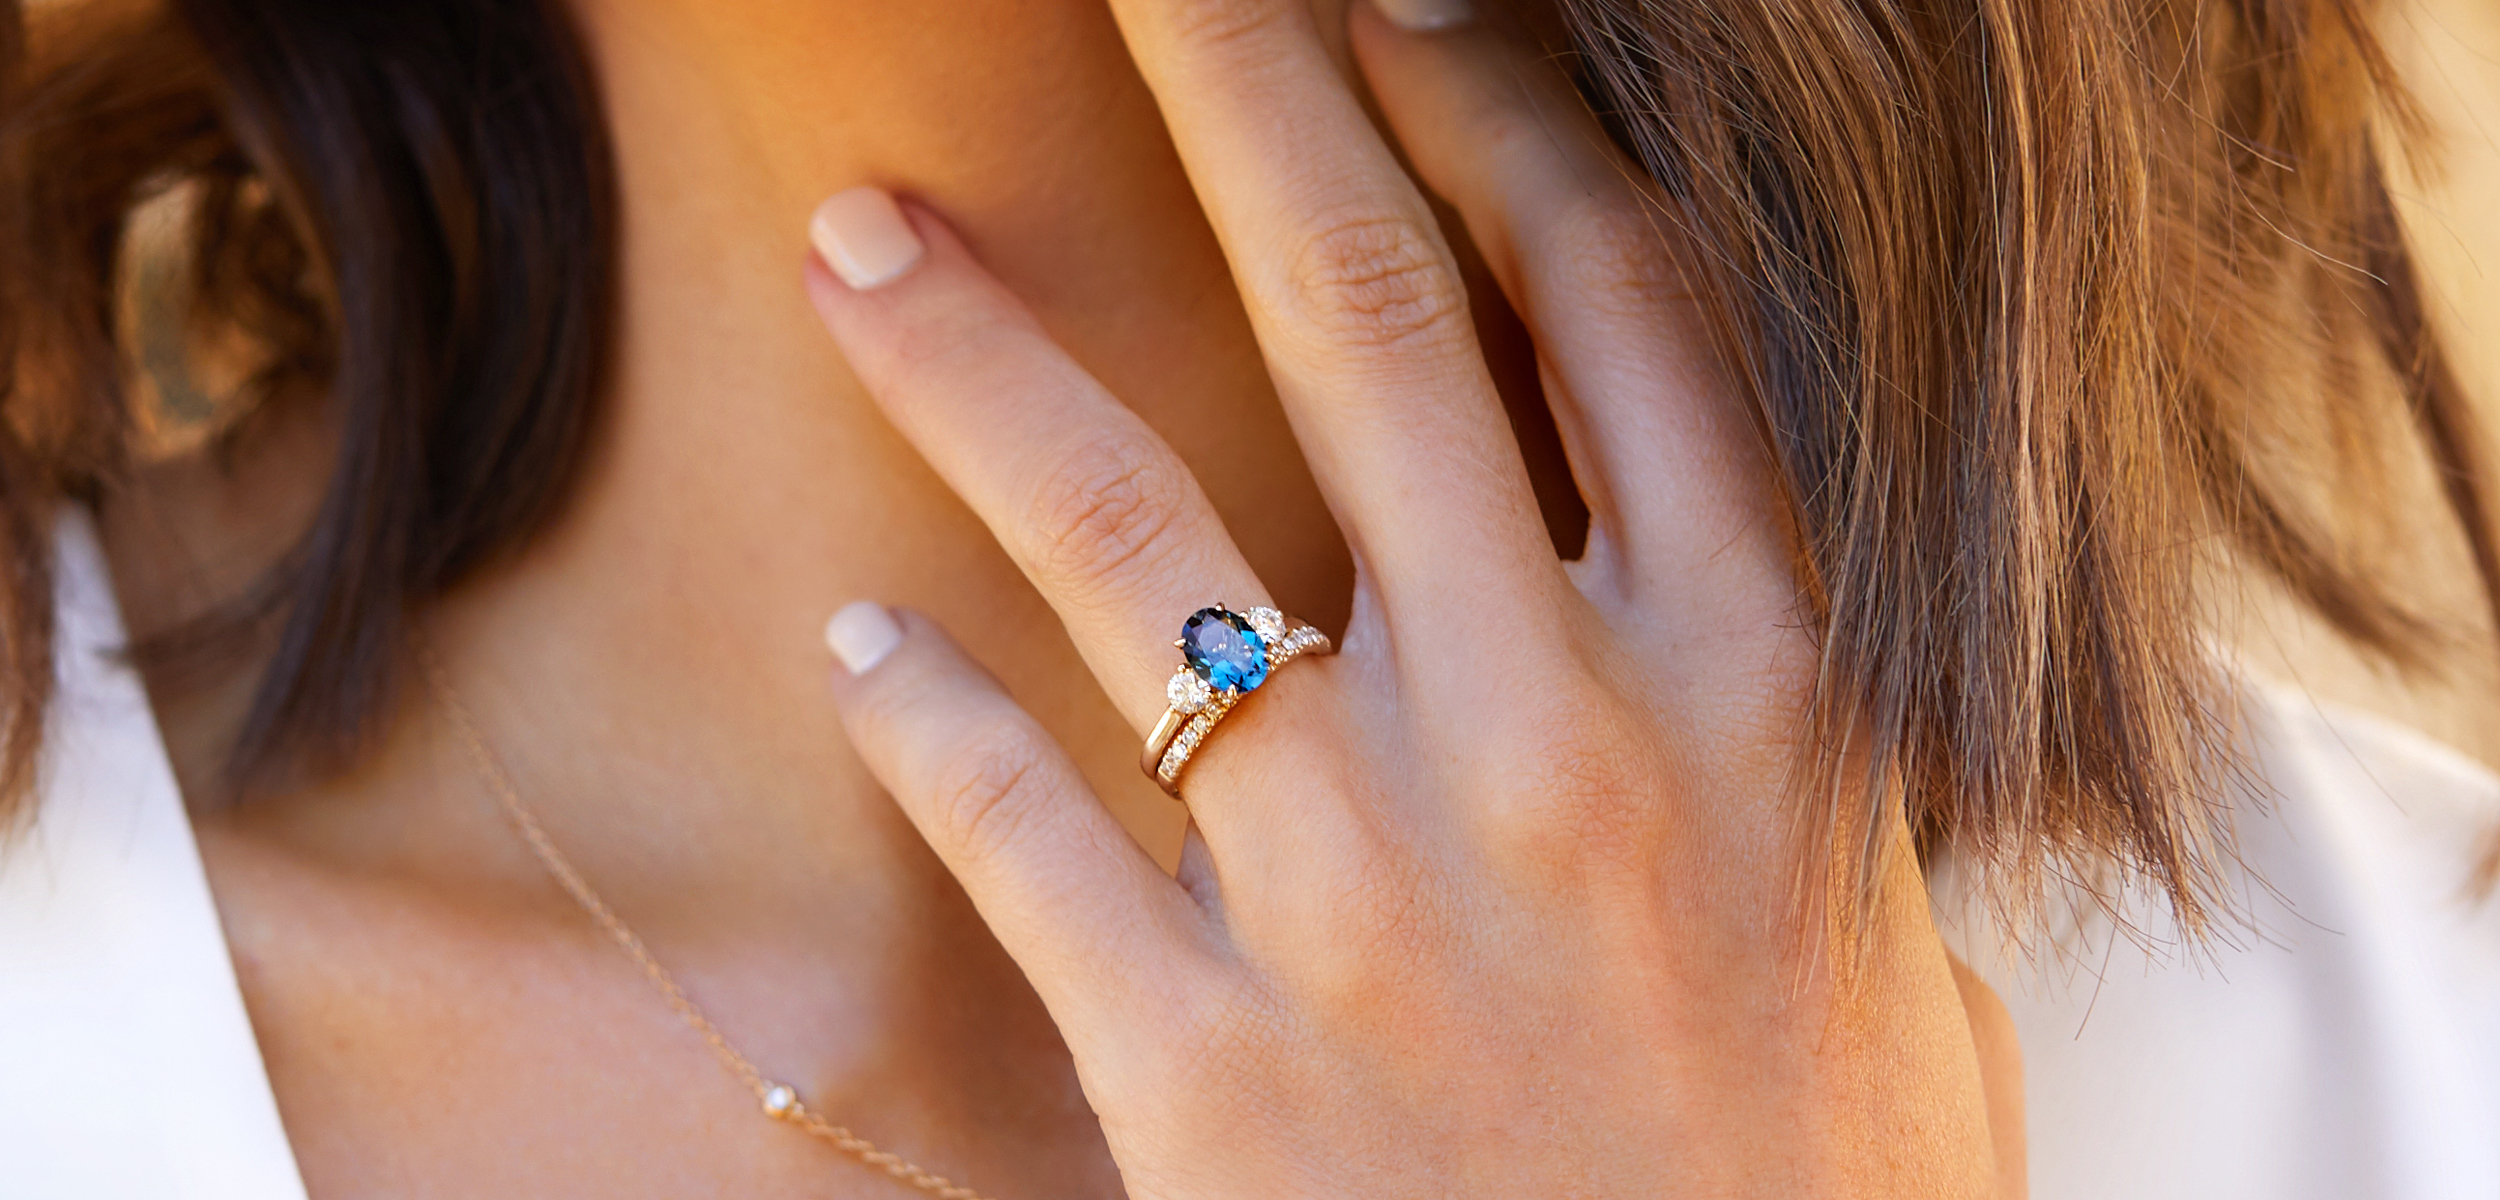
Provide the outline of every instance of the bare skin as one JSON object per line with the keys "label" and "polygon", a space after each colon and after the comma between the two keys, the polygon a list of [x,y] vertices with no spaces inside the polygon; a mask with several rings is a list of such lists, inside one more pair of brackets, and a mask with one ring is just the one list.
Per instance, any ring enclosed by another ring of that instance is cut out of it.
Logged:
{"label": "bare skin", "polygon": [[[1132,723],[1104,699],[1050,607],[856,383],[799,297],[806,212],[828,191],[866,181],[911,194],[947,221],[1079,364],[1174,444],[1262,584],[1288,609],[1337,625],[1351,575],[1345,548],[1286,429],[1223,259],[1108,14],[1095,5],[958,0],[910,5],[585,0],[580,6],[617,133],[626,201],[623,345],[606,429],[571,508],[523,558],[466,587],[428,621],[453,676],[558,840],[747,1051],[838,1121],[997,1196],[1111,1194],[1120,1184],[1057,1029],[951,876],[846,745],[813,641],[832,604],[867,595],[925,612],[989,669],[1158,858],[1177,853],[1179,812],[1135,775]],[[215,761],[237,694],[158,687],[157,696],[289,1131],[314,1194],[895,1195],[891,1186],[766,1120],[526,857],[426,704],[414,702],[354,774],[234,809],[218,803]],[[169,564],[237,561],[270,547],[310,486],[302,444],[281,442],[234,482],[181,463],[159,472],[145,501],[108,514],[108,539],[133,625],[167,621],[217,581]],[[2011,1042],[1989,1028],[1993,1003],[1965,974],[1921,995],[1923,1029],[1971,1018],[1996,1080],[2010,1077]]]}
{"label": "bare skin", "polygon": [[[821,623],[844,598],[879,594],[942,617],[1070,747],[1148,846],[1176,855],[1181,812],[1135,772],[1135,737],[1105,701],[1047,608],[978,524],[878,416],[809,312],[799,285],[808,210],[829,191],[867,181],[905,189],[950,215],[1071,348],[1188,452],[1273,587],[1314,616],[1343,611],[1349,566],[1274,402],[1217,249],[1107,13],[1098,4],[587,1],[581,5],[621,155],[625,218],[622,352],[603,437],[570,510],[520,561],[463,589],[430,624],[454,677],[564,848],[754,1057],[865,1134],[1004,1197],[1109,1193],[1117,1187],[1055,1031],[951,880],[857,762],[826,702]],[[238,698],[231,689],[157,697],[291,1139],[315,1195],[893,1195],[892,1187],[768,1121],[527,858],[421,701],[354,775],[228,810],[216,801],[217,755]],[[307,429],[228,478],[187,463],[155,472],[153,494],[108,513],[108,539],[133,626],[162,622],[275,546],[311,485]]]}

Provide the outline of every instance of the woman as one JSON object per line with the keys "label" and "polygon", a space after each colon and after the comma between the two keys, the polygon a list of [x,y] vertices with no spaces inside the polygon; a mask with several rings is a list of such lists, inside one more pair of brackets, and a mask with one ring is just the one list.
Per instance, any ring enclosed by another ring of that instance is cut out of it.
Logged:
{"label": "woman", "polygon": [[[2424,330],[2368,142],[2370,48],[2357,26],[2244,11],[1578,4],[1470,25],[1447,3],[1313,13],[1283,0],[890,6],[590,0],[388,7],[258,3],[44,13],[10,111],[17,763],[49,720],[43,775],[10,869],[13,1163],[39,1194],[584,1193],[988,1194],[1995,1194],[2024,1188],[2021,1073],[2006,1016],[1930,920],[1922,862],[1983,865],[2009,912],[2045,871],[2116,870],[2197,933],[2232,899],[2223,754],[2244,729],[2183,608],[2192,533],[2222,528],[2359,635],[2401,650],[2416,634],[2263,477],[2249,416],[2321,400],[2279,356],[2397,368],[2476,545],[2491,541],[2457,394]],[[118,306],[122,212],[153,198],[190,265],[185,334],[136,417],[118,371],[157,325]],[[1365,115],[1351,72],[1454,221],[1441,223]],[[1550,19],[1611,130],[1531,40]],[[2441,1146],[2452,1182],[2483,1152]]]}

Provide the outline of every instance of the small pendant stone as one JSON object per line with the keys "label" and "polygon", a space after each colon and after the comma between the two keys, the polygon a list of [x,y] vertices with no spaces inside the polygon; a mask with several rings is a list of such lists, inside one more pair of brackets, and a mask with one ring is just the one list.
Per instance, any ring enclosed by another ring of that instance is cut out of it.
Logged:
{"label": "small pendant stone", "polygon": [[786,1085],[775,1084],[766,1091],[762,1098],[763,1111],[769,1116],[780,1118],[790,1115],[797,1106],[797,1098],[793,1089]]}
{"label": "small pendant stone", "polygon": [[1184,656],[1190,668],[1215,691],[1247,692],[1260,686],[1268,675],[1268,659],[1265,642],[1244,617],[1220,607],[1199,610],[1186,621],[1182,636]]}

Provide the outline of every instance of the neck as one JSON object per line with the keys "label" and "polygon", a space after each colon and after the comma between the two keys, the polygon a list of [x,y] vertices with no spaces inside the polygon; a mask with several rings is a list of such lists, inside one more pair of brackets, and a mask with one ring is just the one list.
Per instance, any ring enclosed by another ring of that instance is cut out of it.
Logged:
{"label": "neck", "polygon": [[[561,512],[514,557],[419,615],[445,674],[527,804],[591,885],[738,1033],[742,1048],[834,1113],[870,1111],[905,1144],[978,1148],[965,1169],[1036,1192],[1105,1190],[1092,1126],[1048,1017],[951,880],[860,767],[829,710],[823,620],[862,596],[918,608],[953,631],[1057,737],[1151,850],[1176,857],[1181,813],[1134,770],[1137,735],[1114,714],[1049,612],[979,526],[876,414],[815,323],[799,287],[807,216],[821,196],[868,181],[911,193],[947,218],[1075,356],[1208,470],[1202,480],[1241,536],[1244,551],[1282,602],[1321,619],[1345,605],[1348,562],[1278,411],[1219,254],[1116,33],[1093,0],[578,0],[617,149],[622,215],[619,331],[593,445]],[[503,989],[580,947],[582,919],[503,821],[436,701],[415,689],[367,759],[346,776],[201,816],[202,843],[237,942],[285,958],[302,912],[250,899],[271,862],[319,884],[356,917],[419,912],[426,936],[392,939],[360,970],[406,974],[430,947],[456,946],[489,986]],[[107,545],[133,629],[164,628],[208,565],[272,562],[322,484],[323,431],[316,420],[257,439],[236,467],[175,463],[107,513]],[[178,774],[196,804],[214,788],[253,671],[215,691],[151,688]],[[246,972],[285,1042],[285,969]],[[313,1010],[354,1025],[360,989],[318,991]],[[606,1032],[659,1056],[684,1039],[621,1025]],[[692,1057],[638,1077],[669,1085],[710,1065]],[[579,987],[581,1003],[631,985],[621,974]]]}
{"label": "neck", "polygon": [[[602,806],[625,808],[649,884],[716,880],[725,861],[743,862],[746,887],[795,888],[765,865],[804,844],[793,872],[863,882],[923,856],[845,746],[824,698],[823,619],[842,602],[866,596],[923,609],[951,630],[1077,753],[1101,788],[1160,853],[1177,851],[1177,811],[1133,771],[1136,735],[1111,711],[1048,611],[990,539],[877,415],[817,326],[797,287],[808,212],[830,191],[870,181],[913,194],[946,215],[1077,356],[1154,420],[1267,454],[1223,501],[1289,491],[1313,547],[1335,544],[1271,399],[1220,258],[1144,89],[1099,4],[939,0],[916,4],[589,0],[579,8],[616,138],[623,206],[621,325],[608,423],[572,509],[516,569],[469,591],[444,618],[467,669],[526,697],[538,745],[584,749],[553,778],[601,784]],[[703,847],[679,882],[648,878],[660,845]],[[754,844],[722,854],[733,827]],[[651,747],[629,759],[609,747]]]}
{"label": "neck", "polygon": [[[1219,507],[1267,514],[1235,527],[1274,591],[1310,612],[1342,605],[1346,559],[1278,415],[1213,239],[1107,13],[1094,3],[584,0],[577,6],[616,142],[623,221],[618,343],[595,445],[566,508],[517,560],[465,585],[426,620],[452,680],[570,855],[639,924],[707,928],[792,909],[791,899],[876,896],[913,912],[936,868],[851,755],[825,701],[821,622],[840,603],[865,596],[922,609],[947,627],[1073,750],[1114,808],[1167,860],[1177,849],[1179,813],[1133,770],[1136,734],[1113,714],[1046,608],[979,526],[884,424],[816,326],[798,286],[808,212],[826,193],[868,181],[912,194],[948,218],[1078,359],[1190,452],[1222,446],[1229,471],[1205,479]],[[367,827],[325,816],[338,856],[478,862],[474,837],[509,838],[486,822],[434,840],[413,829],[433,805],[473,805],[475,788],[446,789],[447,743],[415,699],[371,762],[304,803],[393,814]],[[526,876],[526,857],[491,859]],[[168,732],[177,747],[217,740]]]}

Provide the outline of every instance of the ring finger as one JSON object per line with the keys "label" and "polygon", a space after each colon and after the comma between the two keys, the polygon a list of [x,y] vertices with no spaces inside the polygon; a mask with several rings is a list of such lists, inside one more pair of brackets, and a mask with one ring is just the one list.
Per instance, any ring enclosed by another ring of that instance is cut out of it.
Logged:
{"label": "ring finger", "polygon": [[1160,686],[1176,660],[1170,641],[1183,616],[1216,598],[1238,609],[1269,602],[1266,594],[1188,468],[1156,434],[1066,355],[942,223],[873,189],[854,189],[827,200],[810,229],[822,257],[808,265],[808,292],[855,373],[895,427],[982,520],[1061,617],[1078,649],[1126,719],[1141,732],[1153,726],[1165,710]]}

